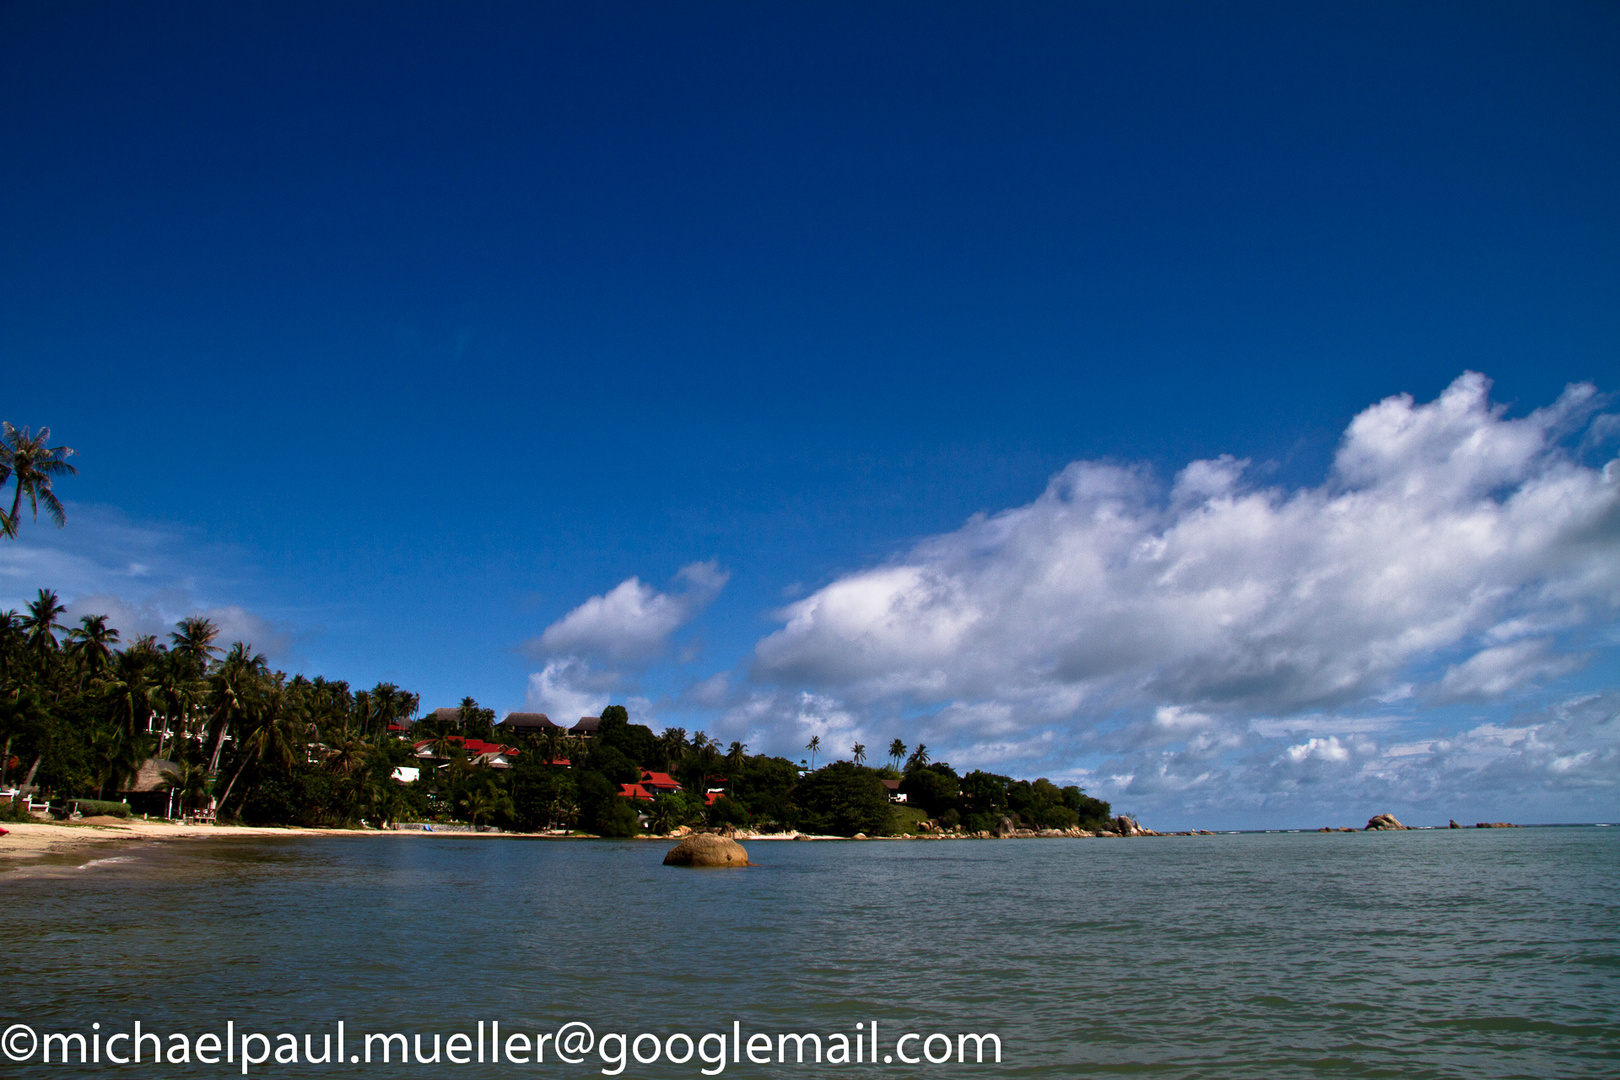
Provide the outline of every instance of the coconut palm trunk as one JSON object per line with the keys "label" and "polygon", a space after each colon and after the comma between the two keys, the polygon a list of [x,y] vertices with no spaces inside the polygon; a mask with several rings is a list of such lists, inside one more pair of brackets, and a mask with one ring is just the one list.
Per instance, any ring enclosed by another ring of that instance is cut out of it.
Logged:
{"label": "coconut palm trunk", "polygon": [[232,776],[218,802],[218,808],[222,814],[228,799],[237,781],[245,770],[251,759],[251,755],[244,754],[243,759]]}

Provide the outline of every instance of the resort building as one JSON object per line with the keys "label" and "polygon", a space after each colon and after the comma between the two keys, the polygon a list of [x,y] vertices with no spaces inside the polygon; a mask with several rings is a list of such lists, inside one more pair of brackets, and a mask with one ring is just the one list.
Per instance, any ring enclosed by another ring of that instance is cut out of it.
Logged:
{"label": "resort building", "polygon": [[550,732],[566,734],[568,730],[553,722],[545,713],[515,712],[508,713],[497,726],[513,736],[532,735],[542,736]]}
{"label": "resort building", "polygon": [[[499,769],[511,768],[513,761],[521,752],[517,748],[477,739],[464,738],[460,736],[448,736],[441,740],[453,750],[461,750],[471,762]],[[439,749],[440,740],[424,739],[413,744],[413,753],[419,758],[444,762],[449,760]]]}

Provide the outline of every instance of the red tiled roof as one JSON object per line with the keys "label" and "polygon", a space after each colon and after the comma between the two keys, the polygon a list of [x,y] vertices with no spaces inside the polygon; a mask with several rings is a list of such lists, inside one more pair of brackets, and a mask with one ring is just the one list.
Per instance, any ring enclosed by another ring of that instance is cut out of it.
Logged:
{"label": "red tiled roof", "polygon": [[621,784],[621,790],[619,794],[624,797],[651,801],[653,796],[649,793],[639,784]]}
{"label": "red tiled roof", "polygon": [[[445,741],[464,750],[470,757],[493,753],[503,753],[514,757],[521,752],[516,748],[477,739],[467,739],[460,736],[446,736]],[[425,748],[431,747],[440,740],[434,739],[424,739],[413,743],[413,749],[419,752]]]}
{"label": "red tiled roof", "polygon": [[713,806],[718,799],[724,797],[724,792],[709,792],[705,794],[705,806]]}
{"label": "red tiled roof", "polygon": [[677,791],[681,788],[680,784],[666,773],[643,769],[641,773],[641,784],[651,787],[668,789]]}

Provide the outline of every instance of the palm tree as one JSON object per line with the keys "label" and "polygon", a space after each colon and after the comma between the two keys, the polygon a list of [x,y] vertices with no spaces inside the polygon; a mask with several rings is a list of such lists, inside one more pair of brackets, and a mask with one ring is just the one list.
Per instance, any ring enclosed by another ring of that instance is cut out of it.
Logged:
{"label": "palm tree", "polygon": [[553,764],[558,760],[564,741],[564,736],[562,730],[554,727],[545,731],[541,739],[542,752],[546,764]]}
{"label": "palm tree", "polygon": [[909,772],[915,769],[927,766],[930,758],[925,744],[919,743],[906,762],[905,771]]}
{"label": "palm tree", "polygon": [[190,616],[178,622],[176,631],[170,634],[173,654],[186,659],[195,664],[199,675],[206,673],[214,655],[222,651],[212,644],[220,632],[210,620],[201,616]]}
{"label": "palm tree", "polygon": [[174,726],[173,734],[176,739],[189,738],[195,713],[205,687],[199,678],[195,678],[191,660],[176,653],[169,653],[159,668],[157,682],[152,691],[163,712],[164,721],[158,756],[163,757],[162,741],[171,736],[170,725]]}
{"label": "palm tree", "polygon": [[112,725],[98,725],[91,733],[89,744],[91,759],[98,785],[97,798],[102,798],[109,783],[116,786],[136,773],[146,757],[147,743],[143,738],[126,735],[122,728]]}
{"label": "palm tree", "polygon": [[726,758],[728,767],[734,770],[740,768],[747,751],[747,745],[735,740],[730,745]]}
{"label": "palm tree", "polygon": [[80,625],[69,631],[67,651],[78,660],[82,668],[81,687],[85,677],[94,678],[102,674],[109,666],[113,655],[113,647],[120,639],[119,631],[108,626],[108,615],[86,615],[81,618]]}
{"label": "palm tree", "polygon": [[857,741],[852,748],[852,760],[857,765],[863,765],[866,757],[866,745]]}
{"label": "palm tree", "polygon": [[476,831],[480,817],[486,817],[504,810],[510,813],[511,803],[509,796],[497,786],[493,780],[487,780],[483,787],[471,790],[461,801],[469,814],[471,823]]}
{"label": "palm tree", "polygon": [[28,613],[21,622],[25,630],[27,646],[41,657],[48,652],[54,652],[58,646],[54,632],[63,628],[56,618],[65,612],[65,606],[59,603],[57,594],[52,590],[40,588],[36,597],[28,606]]}
{"label": "palm tree", "polygon": [[78,472],[66,459],[76,452],[68,447],[47,447],[51,429],[43,427],[34,436],[26,426],[20,432],[8,422],[4,422],[0,434],[0,486],[9,478],[16,484],[10,512],[0,510],[0,536],[15,538],[22,500],[26,496],[36,521],[39,503],[44,502],[49,517],[60,527],[65,524],[65,513],[52,488],[52,476]]}
{"label": "palm tree", "polygon": [[223,812],[233,788],[250,762],[271,762],[286,768],[291,766],[301,752],[306,751],[308,730],[307,715],[299,702],[291,700],[282,686],[275,686],[255,702],[248,720],[249,726],[240,742],[241,756],[238,766],[219,799],[219,809]]}
{"label": "palm tree", "polygon": [[678,766],[682,757],[688,749],[687,734],[685,728],[673,727],[667,727],[658,738],[658,745],[661,753],[671,767]]}
{"label": "palm tree", "polygon": [[[113,704],[113,715],[132,738],[136,735],[138,726],[148,726],[157,689],[148,678],[146,668],[139,653],[132,649],[117,655],[111,674],[100,683],[100,690]],[[159,751],[163,741],[159,738]]]}
{"label": "palm tree", "polygon": [[385,778],[371,786],[369,794],[369,802],[372,814],[380,828],[387,828],[396,822],[407,807],[406,801],[397,784],[391,778]]}
{"label": "palm tree", "polygon": [[160,785],[179,794],[182,813],[202,806],[208,797],[210,783],[207,771],[200,766],[189,762],[182,762],[165,769]]}
{"label": "palm tree", "polygon": [[327,754],[326,763],[333,772],[346,776],[360,768],[366,761],[370,751],[369,745],[358,739],[348,738],[343,740]]}
{"label": "palm tree", "polygon": [[819,735],[814,735],[806,746],[811,755],[811,771],[814,771],[815,765],[815,759],[821,745],[821,739]]}
{"label": "palm tree", "polygon": [[649,815],[649,827],[651,832],[658,834],[666,834],[681,826],[691,824],[699,815],[695,811],[689,799],[683,794],[665,793],[655,797]]}
{"label": "palm tree", "polygon": [[253,652],[249,645],[237,641],[210,677],[208,699],[211,706],[210,727],[213,733],[208,768],[211,773],[217,771],[226,731],[233,724],[248,717],[261,683],[268,673],[268,665],[264,656]]}
{"label": "palm tree", "polygon": [[901,763],[905,759],[907,752],[907,746],[901,739],[897,738],[892,741],[889,750],[888,755],[898,769]]}

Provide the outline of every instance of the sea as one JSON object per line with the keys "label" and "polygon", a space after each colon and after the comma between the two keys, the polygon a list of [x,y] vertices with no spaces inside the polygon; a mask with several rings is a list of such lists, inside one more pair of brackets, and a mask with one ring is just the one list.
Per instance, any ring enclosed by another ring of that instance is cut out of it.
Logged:
{"label": "sea", "polygon": [[[668,842],[389,835],[158,841],[0,873],[0,1076],[735,1077],[884,1076],[1247,1078],[1311,1077],[1490,1078],[1620,1077],[1620,828],[1582,827],[1356,833],[1279,833],[1150,838],[951,841],[747,842],[753,866],[729,871],[663,867]],[[136,1022],[146,1037],[140,1064],[130,1060]]]}

